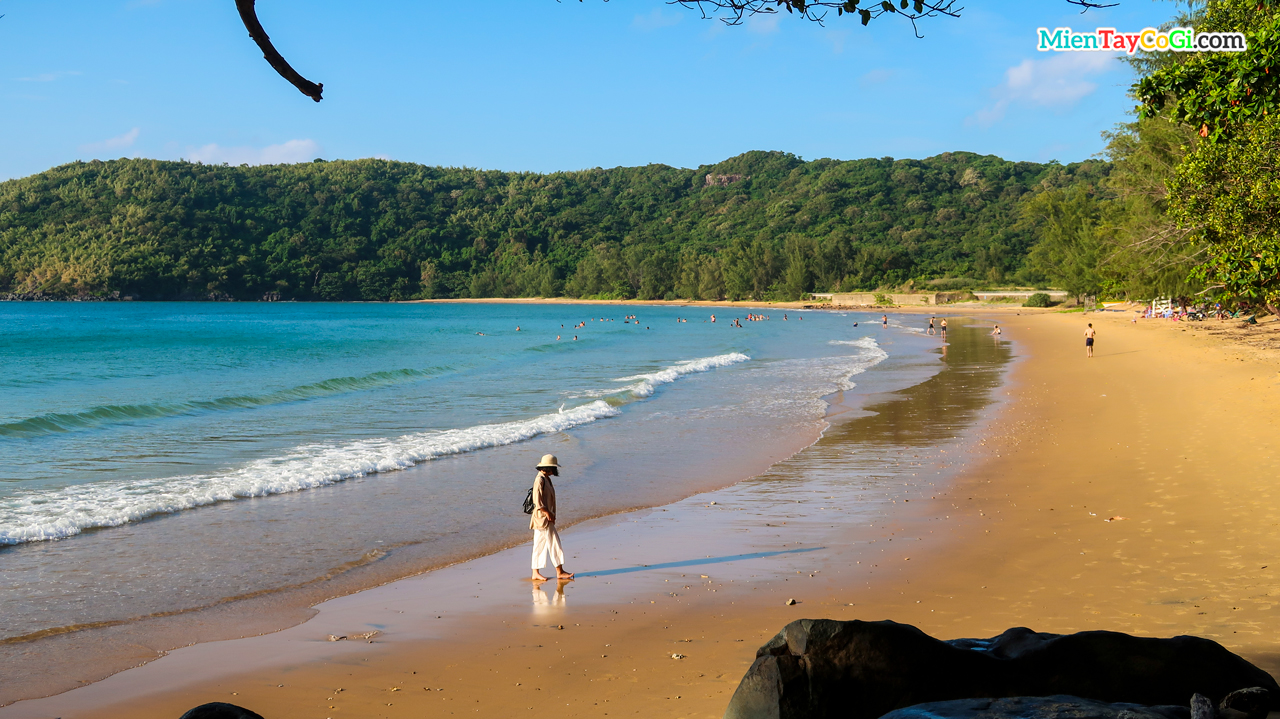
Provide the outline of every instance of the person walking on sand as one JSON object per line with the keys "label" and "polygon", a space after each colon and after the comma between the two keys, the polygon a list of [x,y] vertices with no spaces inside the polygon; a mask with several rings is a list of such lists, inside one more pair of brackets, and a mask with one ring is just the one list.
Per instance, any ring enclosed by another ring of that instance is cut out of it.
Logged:
{"label": "person walking on sand", "polygon": [[935,317],[931,316],[929,319],[928,329],[926,334],[931,335],[936,334],[935,323]]}
{"label": "person walking on sand", "polygon": [[533,510],[531,514],[530,527],[534,532],[531,579],[536,582],[547,581],[540,571],[548,558],[556,570],[556,578],[560,580],[571,580],[575,575],[563,569],[564,557],[559,536],[555,526],[556,514],[556,501],[555,490],[551,480],[551,476],[558,476],[558,461],[554,455],[545,454],[536,467],[537,471],[532,491],[533,499]]}
{"label": "person walking on sand", "polygon": [[1089,323],[1087,328],[1084,333],[1087,358],[1092,358],[1094,355],[1094,348],[1096,332],[1091,322]]}

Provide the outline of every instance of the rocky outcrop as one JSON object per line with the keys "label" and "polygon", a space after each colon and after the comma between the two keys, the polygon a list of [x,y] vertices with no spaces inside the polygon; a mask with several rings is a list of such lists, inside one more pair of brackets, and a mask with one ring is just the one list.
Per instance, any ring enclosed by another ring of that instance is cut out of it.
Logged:
{"label": "rocky outcrop", "polygon": [[1046,697],[1018,697],[994,699],[966,699],[920,704],[890,712],[880,719],[1189,719],[1190,713],[1186,706],[1148,706],[1124,703],[1109,703],[1062,695]]}
{"label": "rocky outcrop", "polygon": [[259,715],[252,711],[233,704],[221,702],[213,702],[198,706],[186,712],[180,719],[264,719]]}
{"label": "rocky outcrop", "polygon": [[1218,703],[1237,690],[1260,686],[1267,708],[1276,709],[1280,688],[1270,675],[1210,640],[1187,636],[1164,639],[1135,637],[1117,632],[1093,631],[1067,635],[1044,634],[1017,627],[991,639],[936,640],[913,626],[888,621],[799,620],[791,623],[757,652],[757,658],[741,682],[725,714],[726,719],[875,719],[893,710],[924,703],[977,698],[1040,697],[1067,695],[1108,703],[1188,706],[1193,693],[1200,693]]}

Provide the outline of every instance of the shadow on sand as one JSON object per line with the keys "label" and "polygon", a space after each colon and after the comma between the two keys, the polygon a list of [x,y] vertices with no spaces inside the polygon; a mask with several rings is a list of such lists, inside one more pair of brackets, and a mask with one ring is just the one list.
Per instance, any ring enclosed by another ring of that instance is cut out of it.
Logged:
{"label": "shadow on sand", "polygon": [[762,552],[687,560],[590,572],[579,572],[574,575],[578,578],[606,576],[661,569],[670,569],[722,563],[747,559],[751,559],[810,552],[825,549],[825,547],[813,547],[778,551]]}

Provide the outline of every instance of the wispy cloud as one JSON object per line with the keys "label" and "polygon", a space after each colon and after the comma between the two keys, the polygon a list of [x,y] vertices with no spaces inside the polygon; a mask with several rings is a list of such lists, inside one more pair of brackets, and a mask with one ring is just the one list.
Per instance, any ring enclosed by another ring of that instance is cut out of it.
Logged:
{"label": "wispy cloud", "polygon": [[967,123],[986,127],[1002,120],[1011,104],[1021,104],[1051,108],[1061,111],[1071,108],[1097,89],[1097,84],[1086,78],[1120,68],[1116,55],[1102,52],[1072,52],[1058,54],[1043,60],[1027,60],[1006,70],[1004,82],[990,91],[996,101],[967,119]]}
{"label": "wispy cloud", "polygon": [[109,138],[100,142],[84,144],[78,148],[81,152],[90,153],[95,153],[110,150],[124,149],[132,146],[137,139],[140,133],[140,128],[134,127],[130,131],[115,137]]}
{"label": "wispy cloud", "polygon": [[632,26],[637,29],[644,31],[652,31],[678,24],[684,15],[676,12],[668,13],[659,7],[647,14],[638,14],[633,17]]}
{"label": "wispy cloud", "polygon": [[198,148],[189,147],[184,155],[187,160],[209,164],[220,164],[225,163],[233,165],[247,164],[252,165],[283,164],[305,162],[319,156],[322,152],[319,144],[310,139],[296,139],[279,144],[258,148],[244,146],[226,147],[215,144],[208,144]]}
{"label": "wispy cloud", "polygon": [[27,77],[16,78],[20,82],[52,82],[68,76],[77,76],[83,74],[79,71],[58,71],[45,73]]}
{"label": "wispy cloud", "polygon": [[781,18],[781,14],[776,13],[763,13],[750,16],[746,21],[746,29],[751,32],[759,34],[772,34],[778,32]]}
{"label": "wispy cloud", "polygon": [[823,33],[826,40],[831,43],[833,54],[843,54],[845,43],[850,34],[848,30],[840,29],[829,29]]}
{"label": "wispy cloud", "polygon": [[885,68],[877,68],[861,75],[858,80],[859,84],[863,87],[867,87],[887,82],[896,76],[897,72],[896,70]]}

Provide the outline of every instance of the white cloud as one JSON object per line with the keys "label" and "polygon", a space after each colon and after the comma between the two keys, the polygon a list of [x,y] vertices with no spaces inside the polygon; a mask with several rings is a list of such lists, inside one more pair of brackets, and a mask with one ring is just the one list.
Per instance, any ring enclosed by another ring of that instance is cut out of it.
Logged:
{"label": "white cloud", "polygon": [[81,75],[81,71],[57,71],[53,72],[44,73],[28,77],[16,78],[20,82],[52,82],[64,77]]}
{"label": "white cloud", "polygon": [[225,163],[233,165],[247,164],[251,165],[282,164],[306,162],[321,155],[320,145],[311,139],[296,139],[279,144],[258,148],[244,146],[234,147],[224,147],[217,144],[210,144],[197,148],[189,147],[183,157],[189,161],[209,164],[220,164]]}
{"label": "white cloud", "polygon": [[637,29],[644,31],[652,31],[667,27],[673,26],[680,22],[683,16],[681,13],[673,12],[669,14],[659,7],[654,9],[652,12],[644,15],[638,14],[634,16],[632,26]]}
{"label": "white cloud", "polygon": [[1010,105],[1017,103],[1051,108],[1061,111],[1072,107],[1097,89],[1097,85],[1086,78],[1120,68],[1116,54],[1101,52],[1069,52],[1056,54],[1043,60],[1027,60],[1006,70],[1004,82],[991,91],[996,102],[972,115],[967,122],[987,127],[1002,119]]}
{"label": "white cloud", "polygon": [[79,151],[87,153],[95,153],[107,150],[121,149],[131,147],[139,136],[140,128],[134,127],[129,131],[121,135],[104,140],[100,142],[84,144],[79,147]]}

